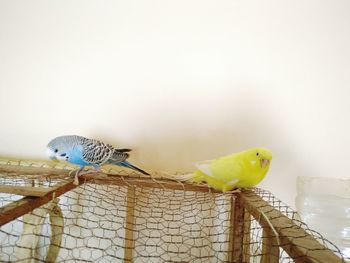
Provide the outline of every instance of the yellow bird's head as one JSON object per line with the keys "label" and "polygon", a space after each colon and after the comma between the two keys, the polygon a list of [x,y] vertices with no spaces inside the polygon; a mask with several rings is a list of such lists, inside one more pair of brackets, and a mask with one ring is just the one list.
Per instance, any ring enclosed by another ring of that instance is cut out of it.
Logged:
{"label": "yellow bird's head", "polygon": [[265,148],[253,148],[242,152],[238,153],[236,157],[237,159],[241,159],[241,164],[243,168],[242,171],[244,171],[244,180],[239,181],[235,186],[244,188],[247,187],[252,187],[256,185],[261,182],[267,173],[269,169],[272,158],[272,154],[271,151]]}
{"label": "yellow bird's head", "polygon": [[253,168],[266,171],[269,169],[270,163],[272,159],[272,155],[271,151],[265,148],[253,148],[246,151],[245,151],[244,155],[246,158],[246,159],[250,164],[252,168],[255,167]]}

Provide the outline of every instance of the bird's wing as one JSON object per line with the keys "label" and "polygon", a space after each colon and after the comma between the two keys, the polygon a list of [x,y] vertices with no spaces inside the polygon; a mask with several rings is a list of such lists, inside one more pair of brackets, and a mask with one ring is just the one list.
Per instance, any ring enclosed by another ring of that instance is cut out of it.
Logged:
{"label": "bird's wing", "polygon": [[92,165],[96,165],[98,166],[102,165],[108,161],[113,155],[114,151],[114,149],[111,145],[105,144],[99,141],[95,140],[91,140],[89,139],[83,143],[83,160]]}
{"label": "bird's wing", "polygon": [[210,167],[210,163],[211,165],[212,160],[205,160],[207,161],[203,161],[195,163],[196,168],[205,174],[209,176],[213,177],[213,173]]}
{"label": "bird's wing", "polygon": [[110,163],[117,164],[122,162],[126,160],[129,156],[129,154],[125,151],[124,150],[120,151],[119,149],[114,149],[114,151],[112,155],[108,161],[108,163]]}
{"label": "bird's wing", "polygon": [[239,166],[237,165],[232,165],[232,157],[228,156],[229,157],[219,158],[220,159],[202,161],[195,164],[198,170],[202,172],[206,175],[214,178],[217,180],[225,182],[225,184],[232,186],[233,186],[238,182],[241,180],[235,176],[240,173],[238,172]]}

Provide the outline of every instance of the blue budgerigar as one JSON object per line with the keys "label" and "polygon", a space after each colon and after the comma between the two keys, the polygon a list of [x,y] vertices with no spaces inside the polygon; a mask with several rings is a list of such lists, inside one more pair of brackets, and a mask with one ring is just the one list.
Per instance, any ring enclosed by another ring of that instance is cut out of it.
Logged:
{"label": "blue budgerigar", "polygon": [[86,166],[92,166],[97,169],[103,165],[107,164],[111,164],[129,168],[146,175],[150,175],[148,173],[130,163],[126,160],[129,156],[130,149],[117,149],[110,145],[97,140],[91,139],[76,135],[66,135],[57,137],[50,141],[47,146],[47,153],[50,159],[55,159],[69,162],[80,166],[80,168],[77,172],[76,175]]}

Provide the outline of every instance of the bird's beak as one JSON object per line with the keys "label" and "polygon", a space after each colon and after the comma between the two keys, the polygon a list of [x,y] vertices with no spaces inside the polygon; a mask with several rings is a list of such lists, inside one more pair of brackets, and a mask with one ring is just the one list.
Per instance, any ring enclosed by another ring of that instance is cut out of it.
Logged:
{"label": "bird's beak", "polygon": [[271,160],[265,159],[260,159],[260,162],[261,168],[264,168],[269,165],[270,161]]}

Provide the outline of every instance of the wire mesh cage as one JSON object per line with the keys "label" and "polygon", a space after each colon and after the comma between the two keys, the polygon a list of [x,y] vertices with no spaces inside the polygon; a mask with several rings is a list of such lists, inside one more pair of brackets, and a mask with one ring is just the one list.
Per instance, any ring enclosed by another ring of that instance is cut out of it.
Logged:
{"label": "wire mesh cage", "polygon": [[260,189],[253,189],[223,193],[217,192],[204,185],[194,185],[157,178],[144,177],[134,173],[127,173],[107,168],[106,173],[84,175],[80,177],[80,185],[74,185],[68,174],[71,167],[62,165],[54,166],[50,163],[23,161],[0,161],[0,262],[191,262],[345,262],[346,260],[337,247],[301,222],[296,212],[274,197],[270,192]]}

